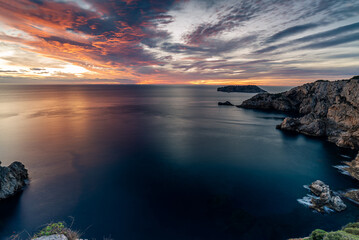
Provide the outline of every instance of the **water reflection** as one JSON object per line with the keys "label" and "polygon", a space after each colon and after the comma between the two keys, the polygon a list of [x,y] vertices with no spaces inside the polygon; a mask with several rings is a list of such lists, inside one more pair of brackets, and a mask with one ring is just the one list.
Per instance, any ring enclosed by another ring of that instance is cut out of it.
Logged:
{"label": "water reflection", "polygon": [[85,236],[99,238],[110,234],[116,239],[283,239],[290,237],[307,235],[313,228],[322,227],[328,229],[337,228],[359,216],[355,206],[349,204],[349,211],[331,216],[315,214],[297,203],[297,199],[302,197],[308,192],[301,186],[319,178],[335,189],[343,189],[355,186],[355,182],[332,168],[343,160],[342,154],[351,154],[320,140],[282,132],[274,128],[285,115],[240,109],[233,107],[218,107],[216,102],[228,100],[236,104],[251,96],[250,94],[230,94],[218,92],[213,87],[113,86],[2,86],[0,90],[0,144],[1,160],[5,166],[16,160],[23,161],[30,171],[31,184],[18,199],[14,198],[0,207],[9,205],[13,210],[0,216],[0,237],[9,236],[13,231],[32,230],[49,221],[66,220],[70,216],[75,217],[75,228],[86,229]]}

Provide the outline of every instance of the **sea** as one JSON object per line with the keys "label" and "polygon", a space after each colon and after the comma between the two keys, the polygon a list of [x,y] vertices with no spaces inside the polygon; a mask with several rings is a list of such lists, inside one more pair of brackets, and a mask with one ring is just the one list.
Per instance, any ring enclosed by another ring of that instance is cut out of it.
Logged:
{"label": "sea", "polygon": [[[358,187],[358,183],[348,176],[344,175],[334,167],[354,158],[356,152],[339,148],[325,140],[277,130],[275,126],[285,118],[285,114],[244,109],[228,106],[218,106],[217,102],[228,100],[237,105],[255,94],[249,93],[231,93],[217,92],[216,86],[106,85],[0,85],[0,160],[5,167],[15,161],[21,161],[29,171],[30,183],[21,193],[0,202],[0,239],[7,239],[16,234],[25,239],[37,232],[48,223],[62,221],[74,230],[78,230],[84,239],[151,240],[197,240],[284,239],[307,236],[315,229],[336,230],[347,223],[359,220],[359,207],[345,199],[348,208],[343,212],[322,214],[314,212],[301,200],[310,192],[304,187],[319,178],[337,192]],[[270,92],[286,91],[288,87],[262,87]]]}

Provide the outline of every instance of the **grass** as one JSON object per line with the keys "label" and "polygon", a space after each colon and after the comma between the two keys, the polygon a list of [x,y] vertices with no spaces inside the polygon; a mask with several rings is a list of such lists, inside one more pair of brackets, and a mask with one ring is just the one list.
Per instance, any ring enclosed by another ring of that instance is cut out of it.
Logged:
{"label": "grass", "polygon": [[46,226],[43,228],[37,233],[36,233],[32,239],[41,237],[46,236],[54,235],[58,234],[62,234],[66,236],[69,240],[75,240],[80,238],[80,236],[79,232],[71,230],[70,228],[67,228],[64,222],[58,222],[54,223],[51,223]]}

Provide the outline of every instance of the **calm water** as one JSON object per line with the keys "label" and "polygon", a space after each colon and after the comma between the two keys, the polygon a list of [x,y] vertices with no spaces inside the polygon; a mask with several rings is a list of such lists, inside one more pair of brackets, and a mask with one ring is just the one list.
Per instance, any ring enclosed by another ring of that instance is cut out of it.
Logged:
{"label": "calm water", "polygon": [[22,161],[30,171],[31,183],[22,194],[11,199],[0,202],[0,238],[4,239],[13,233],[25,230],[32,234],[41,225],[48,222],[63,220],[71,224],[70,216],[75,219],[74,228],[84,231],[84,237],[101,239],[105,236],[125,240],[170,240],[282,239],[308,235],[313,229],[321,227],[327,230],[336,229],[348,222],[358,220],[359,209],[347,201],[348,208],[345,212],[326,215],[318,214],[299,204],[296,200],[308,194],[302,186],[318,179],[325,181],[335,190],[357,187],[355,181],[339,173],[333,166],[347,160],[343,155],[354,156],[352,152],[346,152],[324,141],[293,134],[286,134],[274,128],[285,115],[247,110],[217,105],[218,101],[230,100],[237,105],[254,94],[216,92],[216,87],[142,86],[0,86],[0,158],[4,166],[16,160]]}

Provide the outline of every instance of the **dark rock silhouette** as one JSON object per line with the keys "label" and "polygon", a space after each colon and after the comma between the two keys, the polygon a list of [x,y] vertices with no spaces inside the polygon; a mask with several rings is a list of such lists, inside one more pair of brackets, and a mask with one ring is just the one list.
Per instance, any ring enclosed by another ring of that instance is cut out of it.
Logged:
{"label": "dark rock silhouette", "polygon": [[218,105],[233,106],[234,106],[231,102],[227,101],[224,102],[218,102]]}
{"label": "dark rock silhouette", "polygon": [[262,93],[266,92],[266,91],[257,86],[253,85],[233,85],[229,86],[226,86],[217,88],[217,91],[228,92],[237,92],[254,93]]}
{"label": "dark rock silhouette", "polygon": [[1,167],[0,165],[0,199],[4,199],[9,197],[15,194],[23,189],[23,188],[26,184],[28,180],[28,172],[24,165],[22,163],[18,162],[13,162],[12,164],[7,167]]}

